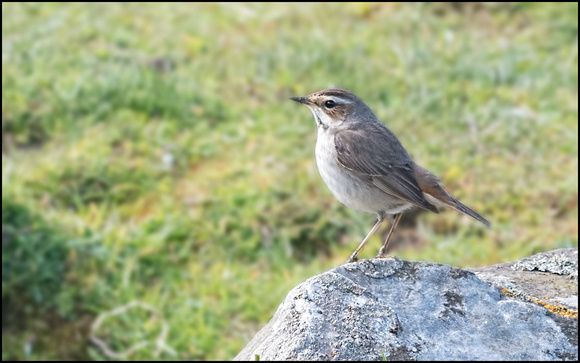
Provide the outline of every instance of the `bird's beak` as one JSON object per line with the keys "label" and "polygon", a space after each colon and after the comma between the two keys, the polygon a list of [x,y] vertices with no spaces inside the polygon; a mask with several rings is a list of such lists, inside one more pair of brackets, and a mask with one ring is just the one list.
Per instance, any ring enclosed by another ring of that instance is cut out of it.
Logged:
{"label": "bird's beak", "polygon": [[291,100],[307,105],[311,104],[311,101],[306,97],[290,97]]}

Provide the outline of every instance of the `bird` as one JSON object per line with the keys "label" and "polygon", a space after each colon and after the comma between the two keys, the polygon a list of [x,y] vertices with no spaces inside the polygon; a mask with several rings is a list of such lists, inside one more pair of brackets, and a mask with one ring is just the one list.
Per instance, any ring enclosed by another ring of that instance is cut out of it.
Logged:
{"label": "bird", "polygon": [[438,207],[447,207],[462,213],[490,227],[490,222],[452,196],[443,186],[441,179],[415,162],[391,130],[381,121],[364,101],[348,90],[337,88],[328,88],[303,97],[290,97],[290,99],[308,107],[312,113],[317,126],[317,139],[315,149],[315,158],[320,175],[330,191],[339,202],[358,211],[377,215],[377,221],[346,263],[356,262],[359,253],[384,220],[392,215],[393,219],[390,230],[376,258],[387,258],[388,245],[403,213],[414,207],[433,212],[439,213]]}

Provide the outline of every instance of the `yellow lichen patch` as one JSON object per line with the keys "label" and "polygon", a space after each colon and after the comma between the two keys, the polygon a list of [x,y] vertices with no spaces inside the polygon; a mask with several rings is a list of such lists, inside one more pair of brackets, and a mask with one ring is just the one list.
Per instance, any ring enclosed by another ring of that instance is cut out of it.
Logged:
{"label": "yellow lichen patch", "polygon": [[513,293],[507,289],[503,287],[502,288],[502,294],[504,294],[506,296],[511,297],[515,297]]}
{"label": "yellow lichen patch", "polygon": [[530,298],[530,301],[540,305],[554,313],[565,317],[574,318],[578,318],[578,312],[576,311],[565,308],[565,307],[553,305],[543,301]]}
{"label": "yellow lichen patch", "polygon": [[[531,302],[535,303],[545,308],[554,313],[565,317],[572,318],[578,318],[578,311],[575,311],[562,306],[553,305],[547,302],[540,300],[534,298],[530,296],[526,296],[524,299]],[[509,290],[504,287],[501,287],[502,294],[509,297],[517,298],[513,292]],[[549,300],[549,297],[544,298]]]}

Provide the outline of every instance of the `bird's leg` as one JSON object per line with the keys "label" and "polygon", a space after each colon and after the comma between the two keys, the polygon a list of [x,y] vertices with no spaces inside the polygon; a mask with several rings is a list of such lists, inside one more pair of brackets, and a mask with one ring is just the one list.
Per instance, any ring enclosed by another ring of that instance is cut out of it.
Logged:
{"label": "bird's leg", "polygon": [[368,240],[376,231],[385,218],[384,214],[380,214],[377,221],[371,230],[363,240],[358,247],[353,253],[350,257],[347,263],[356,262],[358,254],[367,242]]}
{"label": "bird's leg", "polygon": [[376,258],[384,258],[388,256],[387,251],[388,245],[393,234],[401,218],[402,214],[403,213],[398,213],[395,217],[392,225],[388,235]]}

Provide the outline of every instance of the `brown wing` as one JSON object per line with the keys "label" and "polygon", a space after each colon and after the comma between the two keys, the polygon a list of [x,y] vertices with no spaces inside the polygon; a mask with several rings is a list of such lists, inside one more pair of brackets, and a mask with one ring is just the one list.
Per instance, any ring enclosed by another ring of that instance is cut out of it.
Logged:
{"label": "brown wing", "polygon": [[404,148],[392,133],[383,124],[363,123],[335,133],[335,145],[339,164],[349,170],[368,177],[375,186],[387,194],[410,202],[424,209],[438,213],[436,207],[426,201],[416,180],[413,167],[414,163]]}

